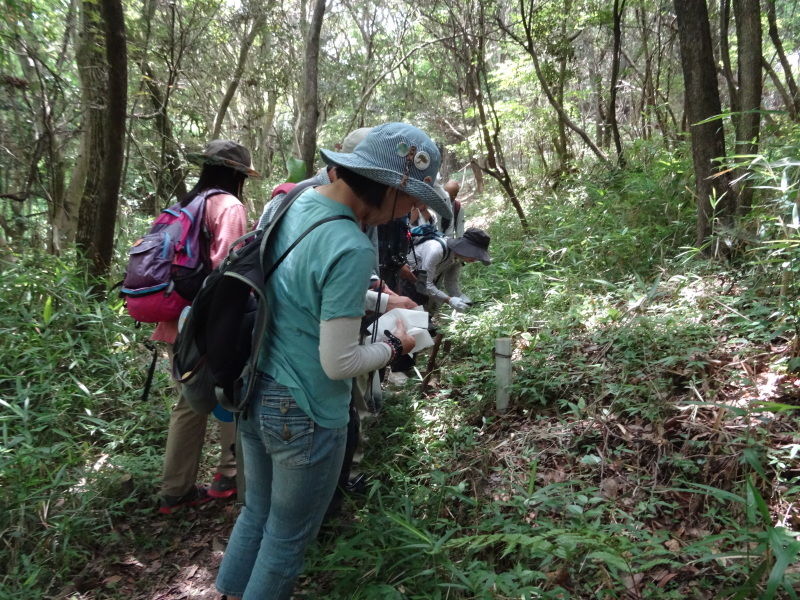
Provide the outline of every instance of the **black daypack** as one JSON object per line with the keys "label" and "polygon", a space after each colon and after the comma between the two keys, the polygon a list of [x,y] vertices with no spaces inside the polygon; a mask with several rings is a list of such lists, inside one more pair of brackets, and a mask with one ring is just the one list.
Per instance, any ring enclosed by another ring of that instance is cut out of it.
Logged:
{"label": "black daypack", "polygon": [[[272,265],[265,264],[266,250],[282,217],[294,201],[312,182],[304,182],[293,189],[282,201],[280,208],[265,229],[249,233],[235,241],[229,254],[207,279],[192,304],[181,317],[179,332],[174,345],[173,379],[181,385],[183,395],[194,410],[201,414],[210,414],[218,404],[227,410],[237,413],[244,410],[254,387],[255,377],[250,376],[255,372],[263,337],[267,326],[268,308],[263,285],[293,249],[316,227],[331,221],[352,218],[339,215],[317,221],[304,231]],[[243,241],[248,242],[238,250],[234,248]]]}

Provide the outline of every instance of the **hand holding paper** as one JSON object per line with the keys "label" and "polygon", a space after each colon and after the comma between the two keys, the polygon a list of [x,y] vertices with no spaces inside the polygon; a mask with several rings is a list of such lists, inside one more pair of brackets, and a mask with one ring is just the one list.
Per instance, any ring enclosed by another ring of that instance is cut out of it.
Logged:
{"label": "hand holding paper", "polygon": [[428,313],[423,310],[421,306],[415,309],[403,309],[399,308],[391,310],[380,317],[378,321],[370,326],[368,330],[371,335],[377,325],[377,332],[376,341],[384,341],[386,337],[383,332],[386,330],[393,331],[397,325],[397,321],[400,320],[404,323],[407,333],[413,337],[416,343],[413,349],[409,354],[413,354],[433,345],[433,341],[428,331]]}

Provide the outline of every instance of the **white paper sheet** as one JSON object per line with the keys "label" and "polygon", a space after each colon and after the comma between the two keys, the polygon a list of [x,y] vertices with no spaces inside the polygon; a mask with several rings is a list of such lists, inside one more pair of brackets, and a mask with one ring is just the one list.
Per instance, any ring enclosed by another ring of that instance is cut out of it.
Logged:
{"label": "white paper sheet", "polygon": [[[393,333],[397,324],[397,320],[403,320],[407,331],[414,338],[416,343],[410,354],[413,354],[433,345],[433,341],[428,330],[429,315],[421,306],[414,309],[407,309],[397,308],[390,311],[381,316],[377,322],[377,332],[376,341],[383,341],[387,339],[383,331],[388,330]],[[368,330],[371,334],[376,324],[374,322]]]}

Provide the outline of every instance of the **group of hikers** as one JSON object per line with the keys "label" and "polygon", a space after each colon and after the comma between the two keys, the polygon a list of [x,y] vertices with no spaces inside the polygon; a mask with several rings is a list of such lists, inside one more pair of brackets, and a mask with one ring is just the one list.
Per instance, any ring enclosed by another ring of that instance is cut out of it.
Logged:
{"label": "group of hikers", "polygon": [[[237,494],[234,446],[238,428],[244,463],[245,502],[231,534],[215,584],[226,600],[289,599],[302,568],[306,546],[315,538],[324,520],[339,513],[344,492],[363,483],[362,475],[350,472],[359,438],[359,409],[376,411],[380,393],[380,373],[409,370],[409,353],[417,343],[400,318],[382,341],[366,344],[361,322],[396,308],[414,308],[421,304],[431,311],[446,303],[459,312],[467,311],[473,302],[458,288],[461,265],[477,261],[489,264],[489,237],[482,229],[465,228],[455,180],[439,183],[440,151],[422,130],[400,122],[355,130],[343,142],[340,151],[319,151],[326,166],[308,183],[282,216],[266,249],[266,262],[274,262],[292,246],[292,251],[263,285],[269,308],[268,324],[258,356],[255,392],[239,419],[220,419],[221,454],[211,486],[197,484],[208,416],[194,412],[181,393],[171,413],[166,446],[159,512],[166,513]],[[252,167],[249,150],[232,141],[214,139],[201,153],[187,157],[202,167],[198,182],[181,202],[184,206],[200,194],[206,194],[205,223],[210,242],[209,257],[212,268],[220,264],[234,242],[248,232],[247,214],[241,199],[245,180],[260,176]],[[267,227],[293,184],[276,187],[257,227]],[[178,333],[178,321],[159,322],[151,338],[166,343],[170,354]],[[310,224],[326,220],[294,246]]]}

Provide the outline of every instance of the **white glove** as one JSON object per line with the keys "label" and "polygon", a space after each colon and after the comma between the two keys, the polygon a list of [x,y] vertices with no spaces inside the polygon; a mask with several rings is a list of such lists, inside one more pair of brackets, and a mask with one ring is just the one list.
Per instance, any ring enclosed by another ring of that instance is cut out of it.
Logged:
{"label": "white glove", "polygon": [[460,299],[468,305],[472,305],[472,301],[467,295],[463,294],[460,297]]}
{"label": "white glove", "polygon": [[464,312],[468,310],[469,306],[462,298],[456,297],[451,297],[448,303],[452,308],[458,312]]}

